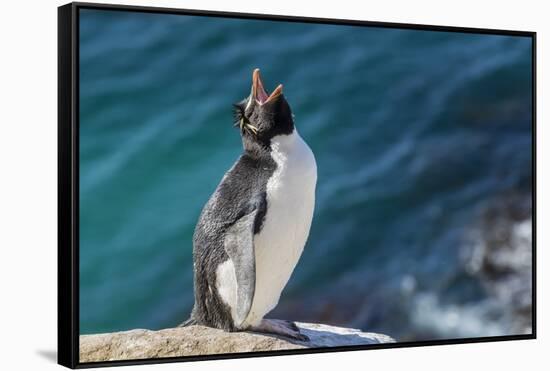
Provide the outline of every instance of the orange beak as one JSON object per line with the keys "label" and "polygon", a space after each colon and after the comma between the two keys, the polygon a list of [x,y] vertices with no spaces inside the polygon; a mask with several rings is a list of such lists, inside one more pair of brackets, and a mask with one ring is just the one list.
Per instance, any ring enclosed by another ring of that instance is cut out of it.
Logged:
{"label": "orange beak", "polygon": [[269,96],[263,85],[260,74],[260,70],[257,68],[253,70],[252,81],[252,95],[258,104],[262,105],[271,101],[282,95],[283,85],[279,84],[272,92]]}

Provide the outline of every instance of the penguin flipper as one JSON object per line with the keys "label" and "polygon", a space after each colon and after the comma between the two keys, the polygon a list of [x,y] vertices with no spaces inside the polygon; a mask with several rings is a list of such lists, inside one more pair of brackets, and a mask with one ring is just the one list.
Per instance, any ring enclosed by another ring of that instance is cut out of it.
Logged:
{"label": "penguin flipper", "polygon": [[234,267],[237,286],[235,315],[234,322],[235,327],[239,328],[247,317],[251,308],[255,292],[256,276],[255,260],[254,239],[254,233],[258,228],[257,223],[261,223],[262,218],[265,213],[265,195],[261,200],[249,206],[244,215],[237,220],[227,231],[224,241],[224,249],[233,263]]}

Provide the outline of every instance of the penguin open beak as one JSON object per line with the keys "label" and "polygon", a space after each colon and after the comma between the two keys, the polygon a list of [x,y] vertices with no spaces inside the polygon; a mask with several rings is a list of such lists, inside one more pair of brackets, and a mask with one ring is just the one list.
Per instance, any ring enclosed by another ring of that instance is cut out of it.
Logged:
{"label": "penguin open beak", "polygon": [[272,93],[268,95],[263,85],[260,74],[260,70],[257,68],[253,70],[252,83],[252,96],[258,104],[263,105],[277,98],[282,95],[283,85],[279,84]]}

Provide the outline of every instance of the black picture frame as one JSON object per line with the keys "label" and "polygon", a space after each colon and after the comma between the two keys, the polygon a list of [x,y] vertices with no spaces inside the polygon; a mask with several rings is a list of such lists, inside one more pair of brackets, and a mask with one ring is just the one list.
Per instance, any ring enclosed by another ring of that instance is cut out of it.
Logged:
{"label": "black picture frame", "polygon": [[[536,32],[396,23],[274,15],[137,6],[117,5],[77,2],[58,7],[58,336],[58,363],[69,368],[80,368],[208,360],[253,357],[376,349],[518,340],[536,339],[537,324],[536,317],[536,55]],[[323,348],[253,352],[249,353],[216,354],[204,356],[175,357],[84,363],[79,362],[79,143],[79,13],[80,9],[93,9],[119,11],[263,20],[389,28],[484,34],[505,35],[529,37],[532,41],[532,176],[533,233],[532,270],[532,333],[521,335],[491,336],[474,338],[457,338],[445,340],[414,341],[385,344],[348,346]]]}

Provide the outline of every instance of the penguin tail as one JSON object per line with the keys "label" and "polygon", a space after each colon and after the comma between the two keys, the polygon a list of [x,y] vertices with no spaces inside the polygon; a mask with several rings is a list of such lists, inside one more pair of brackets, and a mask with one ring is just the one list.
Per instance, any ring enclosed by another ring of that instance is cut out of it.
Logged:
{"label": "penguin tail", "polygon": [[177,326],[178,327],[185,327],[198,324],[196,320],[192,317],[191,317],[185,321]]}

